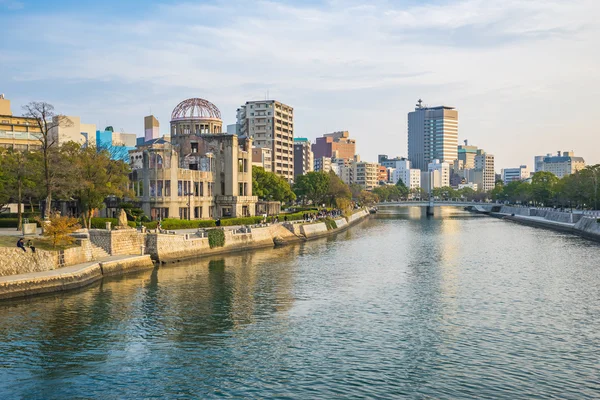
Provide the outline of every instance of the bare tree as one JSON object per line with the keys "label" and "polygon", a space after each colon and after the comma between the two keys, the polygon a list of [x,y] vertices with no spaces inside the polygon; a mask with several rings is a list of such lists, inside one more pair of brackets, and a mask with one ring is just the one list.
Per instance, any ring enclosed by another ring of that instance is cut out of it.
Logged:
{"label": "bare tree", "polygon": [[46,197],[44,215],[46,219],[50,216],[52,196],[54,188],[54,169],[51,160],[53,150],[57,147],[57,130],[61,127],[69,127],[74,124],[69,118],[63,115],[57,115],[54,110],[54,106],[45,102],[31,102],[23,107],[25,112],[24,116],[35,119],[40,132],[36,134],[41,145],[45,192]]}

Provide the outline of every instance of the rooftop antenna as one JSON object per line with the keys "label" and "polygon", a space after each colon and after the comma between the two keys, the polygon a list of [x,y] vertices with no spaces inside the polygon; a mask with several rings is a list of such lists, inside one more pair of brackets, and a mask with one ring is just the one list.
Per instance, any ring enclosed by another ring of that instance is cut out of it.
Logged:
{"label": "rooftop antenna", "polygon": [[417,103],[416,105],[417,109],[421,109],[422,107],[422,101],[423,103],[422,99],[418,99]]}

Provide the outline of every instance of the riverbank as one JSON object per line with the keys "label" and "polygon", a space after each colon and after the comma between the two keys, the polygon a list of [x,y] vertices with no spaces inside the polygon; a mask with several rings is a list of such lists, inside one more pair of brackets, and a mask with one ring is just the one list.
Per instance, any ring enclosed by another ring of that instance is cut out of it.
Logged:
{"label": "riverbank", "polygon": [[[132,230],[111,231],[105,230],[91,230],[79,240],[81,246],[59,252],[49,252],[23,253],[20,249],[6,248],[1,249],[5,256],[0,266],[4,272],[13,273],[0,277],[0,300],[68,290],[84,287],[102,279],[106,276],[113,276],[155,267],[155,263],[171,263],[190,259],[262,248],[281,246],[287,244],[308,241],[340,233],[369,217],[369,211],[362,209],[347,217],[340,217],[329,222],[272,224],[256,227],[244,227],[223,231],[224,239],[222,246],[210,248],[208,234],[201,231],[197,234],[185,234],[143,233]],[[27,273],[14,274],[19,271]]]}
{"label": "riverbank", "polygon": [[147,269],[154,268],[154,264],[148,254],[141,256],[114,256],[100,262],[89,262],[48,271],[41,271],[0,277],[0,300],[57,292],[80,288],[91,284],[107,276],[112,276]]}
{"label": "riverbank", "polygon": [[552,210],[522,207],[517,207],[503,206],[499,212],[493,212],[488,215],[529,226],[550,229],[573,234],[597,241],[600,241],[600,224],[597,219],[583,214],[564,212]]}
{"label": "riverbank", "polygon": [[178,235],[149,233],[146,237],[146,253],[151,255],[154,260],[160,263],[178,262],[183,260],[260,248],[279,246],[288,244],[308,241],[339,233],[369,217],[369,213],[366,209],[362,209],[347,217],[342,217],[326,222],[319,221],[312,223],[298,221],[254,227],[243,227],[239,229],[228,230],[224,231],[224,245],[211,248],[207,235],[198,236],[194,234]]}

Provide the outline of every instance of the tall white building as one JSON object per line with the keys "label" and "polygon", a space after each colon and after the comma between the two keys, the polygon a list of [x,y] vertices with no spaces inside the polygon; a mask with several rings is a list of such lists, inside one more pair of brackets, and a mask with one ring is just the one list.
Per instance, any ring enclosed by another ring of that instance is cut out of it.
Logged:
{"label": "tall white building", "polygon": [[401,178],[405,186],[411,189],[416,189],[420,187],[421,183],[421,170],[411,168],[411,164],[409,160],[405,159],[401,160],[394,160],[394,166],[392,176],[392,183],[396,184]]}
{"label": "tall white building", "polygon": [[458,111],[452,107],[444,106],[428,107],[423,105],[420,99],[414,111],[408,113],[408,157],[411,162],[413,167],[426,172],[429,163],[436,159],[451,164],[458,158]]}
{"label": "tall white building", "polygon": [[585,168],[585,160],[581,157],[575,157],[574,152],[570,151],[566,151],[562,153],[558,151],[556,156],[549,154],[545,156],[535,156],[535,172],[546,171],[551,172],[559,178],[572,174],[580,170]]}
{"label": "tall white building", "polygon": [[[50,136],[56,141],[59,146],[71,141],[75,142],[83,146],[96,146],[96,124],[87,124],[81,123],[80,117],[76,116],[57,116],[52,119],[57,123],[59,118],[66,122],[59,124],[50,130]],[[135,146],[135,138],[134,142],[133,146]]]}
{"label": "tall white building", "polygon": [[317,158],[314,158],[314,166],[313,170],[316,172],[320,172],[320,171],[328,173],[331,169],[332,162],[331,158],[327,157],[321,157]]}
{"label": "tall white building", "polygon": [[265,100],[261,101],[249,101],[237,110],[237,124],[239,128],[239,135],[252,137],[254,147],[269,148],[272,152],[272,171],[292,182],[294,174],[294,135],[293,108],[275,100]]}
{"label": "tall white building", "polygon": [[529,169],[527,165],[522,165],[517,168],[506,168],[501,170],[501,174],[503,183],[507,184],[514,181],[522,181],[527,179],[530,177],[530,173]]}
{"label": "tall white building", "polygon": [[473,182],[477,184],[479,189],[485,192],[492,190],[494,188],[495,184],[494,156],[480,149],[475,157],[475,168]]}
{"label": "tall white building", "polygon": [[377,177],[379,164],[371,162],[361,161],[357,162],[352,162],[353,172],[352,182],[360,185],[367,190],[370,190],[378,186],[378,182]]}
{"label": "tall white building", "polygon": [[446,162],[442,162],[436,159],[428,164],[428,169],[427,171],[432,179],[432,188],[442,187],[446,187],[450,185],[450,164]]}

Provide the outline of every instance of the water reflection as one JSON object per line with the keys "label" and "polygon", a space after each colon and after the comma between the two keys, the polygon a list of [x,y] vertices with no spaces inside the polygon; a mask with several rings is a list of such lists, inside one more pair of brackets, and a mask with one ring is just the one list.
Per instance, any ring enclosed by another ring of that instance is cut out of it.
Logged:
{"label": "water reflection", "polygon": [[596,259],[600,246],[575,237],[472,216],[455,209],[442,209],[434,218],[423,216],[420,209],[409,209],[395,215],[376,217],[338,235],[301,245],[211,257],[106,280],[85,290],[0,304],[0,398],[109,398],[182,397],[297,398],[374,397],[445,398],[593,397],[598,393],[596,351],[600,341],[598,284],[600,276]]}

